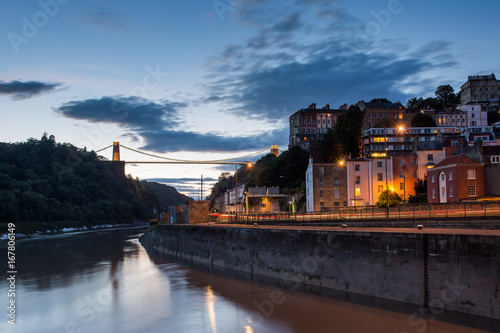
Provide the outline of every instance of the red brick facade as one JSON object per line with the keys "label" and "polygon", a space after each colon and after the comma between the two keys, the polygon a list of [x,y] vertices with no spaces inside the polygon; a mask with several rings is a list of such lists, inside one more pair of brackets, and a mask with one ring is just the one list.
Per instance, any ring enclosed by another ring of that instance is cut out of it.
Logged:
{"label": "red brick facade", "polygon": [[433,168],[428,170],[427,180],[428,192],[428,203],[451,203],[473,198],[485,196],[484,165],[462,154],[446,158]]}

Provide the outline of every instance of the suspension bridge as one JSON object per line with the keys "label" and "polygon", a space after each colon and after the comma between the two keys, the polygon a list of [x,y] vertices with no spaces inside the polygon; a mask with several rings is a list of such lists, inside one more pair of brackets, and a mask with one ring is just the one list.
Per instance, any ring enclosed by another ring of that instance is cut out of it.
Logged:
{"label": "suspension bridge", "polygon": [[[112,161],[120,161],[126,164],[209,164],[232,165],[247,165],[251,166],[253,162],[247,161],[242,161],[240,160],[260,155],[268,151],[276,156],[281,152],[285,150],[279,149],[277,145],[273,145],[269,148],[264,149],[259,151],[242,156],[223,159],[211,160],[191,160],[170,158],[154,154],[149,153],[139,150],[122,145],[118,142],[113,142],[113,144],[95,151],[97,154],[112,147]],[[137,160],[123,161],[120,158],[120,147],[136,153],[155,158],[157,160],[145,160],[141,161]]]}

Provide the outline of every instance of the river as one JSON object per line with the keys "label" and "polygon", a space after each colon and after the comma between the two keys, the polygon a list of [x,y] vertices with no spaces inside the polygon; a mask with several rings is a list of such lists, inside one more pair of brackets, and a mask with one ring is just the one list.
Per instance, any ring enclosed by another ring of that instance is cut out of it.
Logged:
{"label": "river", "polygon": [[[299,332],[392,332],[397,333],[498,332],[499,322],[484,318],[446,313],[427,314],[424,318],[415,315],[422,308],[401,304],[384,305],[380,307],[357,301],[347,301],[349,296],[337,299],[302,293],[214,274],[167,259],[158,254],[146,252],[137,239],[146,229],[108,230],[74,233],[20,240],[16,243],[16,259],[17,271],[15,285],[16,317],[15,326],[8,323],[9,281],[2,279],[0,286],[3,312],[0,332],[50,332],[54,333],[113,332],[205,332],[209,333],[244,332],[274,332],[278,333]],[[8,272],[6,255],[2,255],[0,262],[4,272]],[[1,241],[1,254],[6,253],[6,242]]]}

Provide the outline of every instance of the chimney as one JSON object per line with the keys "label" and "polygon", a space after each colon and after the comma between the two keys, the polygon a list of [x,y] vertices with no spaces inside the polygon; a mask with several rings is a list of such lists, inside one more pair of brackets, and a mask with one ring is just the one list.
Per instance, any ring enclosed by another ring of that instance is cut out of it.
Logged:
{"label": "chimney", "polygon": [[309,107],[309,109],[316,110],[316,103],[312,103]]}

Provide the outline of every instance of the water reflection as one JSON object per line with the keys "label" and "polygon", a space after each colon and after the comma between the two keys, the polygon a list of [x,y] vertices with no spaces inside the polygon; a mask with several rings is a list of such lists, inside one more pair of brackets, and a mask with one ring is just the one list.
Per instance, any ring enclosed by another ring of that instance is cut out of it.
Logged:
{"label": "water reflection", "polygon": [[[254,333],[269,332],[277,333],[300,332],[438,332],[475,332],[498,331],[498,322],[476,317],[463,316],[471,322],[458,324],[451,320],[447,322],[441,320],[444,316],[427,322],[420,318],[411,319],[412,310],[396,311],[359,304],[347,301],[288,291],[284,288],[236,279],[197,269],[175,262],[161,254],[144,250],[136,239],[141,232],[134,230],[97,232],[34,240],[20,241],[18,245],[19,274],[17,284],[18,324],[15,330],[24,333],[37,332],[206,332],[217,333],[236,332]],[[0,324],[0,332],[13,331],[4,319]],[[6,290],[6,281],[0,281],[0,290]],[[2,292],[1,300],[5,305],[6,293]],[[2,266],[6,258],[1,258]],[[483,330],[472,328],[476,326]]]}

